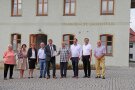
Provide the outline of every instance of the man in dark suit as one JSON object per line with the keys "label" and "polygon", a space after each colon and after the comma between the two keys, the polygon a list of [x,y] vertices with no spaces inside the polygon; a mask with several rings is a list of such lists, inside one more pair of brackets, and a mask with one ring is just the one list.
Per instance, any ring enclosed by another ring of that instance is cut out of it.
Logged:
{"label": "man in dark suit", "polygon": [[53,74],[53,78],[56,79],[56,74],[55,76],[56,70],[56,62],[55,57],[56,49],[56,45],[54,45],[52,39],[50,39],[48,40],[48,44],[45,48],[46,58],[46,63],[47,75],[47,79],[51,78],[50,77],[50,62],[52,64]]}

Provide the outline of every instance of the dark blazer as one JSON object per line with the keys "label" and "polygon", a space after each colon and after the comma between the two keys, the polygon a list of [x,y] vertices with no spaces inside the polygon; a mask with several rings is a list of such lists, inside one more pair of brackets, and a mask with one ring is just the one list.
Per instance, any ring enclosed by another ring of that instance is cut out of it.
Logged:
{"label": "dark blazer", "polygon": [[[46,44],[45,50],[46,56],[46,60],[49,61],[51,57],[51,52],[49,44],[47,46]],[[56,50],[56,45],[53,45],[53,48],[55,52]]]}
{"label": "dark blazer", "polygon": [[[27,54],[28,59],[30,59],[30,58],[32,55],[32,48],[29,48]],[[37,60],[37,49],[33,49],[35,50],[35,56]]]}

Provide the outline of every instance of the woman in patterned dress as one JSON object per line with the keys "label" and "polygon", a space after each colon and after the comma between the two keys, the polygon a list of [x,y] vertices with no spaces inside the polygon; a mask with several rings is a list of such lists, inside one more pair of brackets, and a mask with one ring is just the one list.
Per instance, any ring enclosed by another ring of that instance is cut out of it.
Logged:
{"label": "woman in patterned dress", "polygon": [[19,78],[23,78],[24,74],[24,70],[28,69],[27,68],[27,53],[26,46],[27,48],[26,44],[23,44],[21,48],[18,52],[18,69],[20,70],[20,74]]}

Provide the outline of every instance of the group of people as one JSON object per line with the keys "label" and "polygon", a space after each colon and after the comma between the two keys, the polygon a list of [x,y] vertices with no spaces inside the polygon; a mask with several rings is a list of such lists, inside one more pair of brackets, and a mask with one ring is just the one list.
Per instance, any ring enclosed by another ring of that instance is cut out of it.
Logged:
{"label": "group of people", "polygon": [[[70,59],[72,63],[73,73],[73,78],[78,78],[78,68],[79,60],[82,60],[84,69],[84,78],[90,78],[91,76],[91,69],[92,51],[92,47],[90,43],[89,44],[89,39],[87,38],[84,39],[84,44],[82,47],[79,43],[78,45],[78,41],[75,37],[74,40],[73,44],[69,47],[67,47],[65,42],[62,42],[62,44],[61,48],[57,51],[56,49],[56,45],[53,44],[53,40],[51,39],[48,40],[48,44],[46,45],[42,41],[40,44],[40,48],[38,51],[35,47],[35,44],[31,44],[31,46],[27,51],[26,47],[27,48],[26,44],[23,44],[16,54],[13,50],[12,45],[8,45],[8,50],[6,51],[5,52],[3,57],[4,61],[4,80],[7,80],[7,75],[9,67],[10,69],[9,79],[13,79],[13,73],[14,65],[17,64],[17,68],[19,69],[20,73],[19,79],[24,77],[24,72],[27,68],[27,65],[29,69],[29,74],[28,79],[33,78],[33,74],[35,67],[35,66],[38,62],[40,66],[40,74],[39,78],[45,78],[50,79],[50,68],[52,68],[52,76],[55,80],[57,78],[56,75],[56,56],[60,55],[60,73],[61,77],[59,78],[66,78],[67,74],[67,70],[68,62]],[[100,39],[97,43],[97,47],[94,50],[94,56],[96,60],[95,66],[96,70],[96,78],[100,78],[105,79],[105,58],[106,50],[105,46],[102,46]],[[100,64],[102,68],[102,73],[100,73]],[[15,59],[16,57],[17,55],[17,60]],[[28,65],[27,64],[28,61]]]}

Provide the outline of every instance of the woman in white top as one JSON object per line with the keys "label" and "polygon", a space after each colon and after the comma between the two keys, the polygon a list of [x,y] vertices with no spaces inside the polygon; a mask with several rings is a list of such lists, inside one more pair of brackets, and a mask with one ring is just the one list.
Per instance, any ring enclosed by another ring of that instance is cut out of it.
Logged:
{"label": "woman in white top", "polygon": [[29,66],[29,77],[27,78],[33,78],[33,72],[35,68],[35,66],[37,59],[37,50],[35,48],[35,44],[31,44],[31,49],[30,47],[27,54]]}

